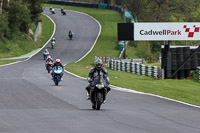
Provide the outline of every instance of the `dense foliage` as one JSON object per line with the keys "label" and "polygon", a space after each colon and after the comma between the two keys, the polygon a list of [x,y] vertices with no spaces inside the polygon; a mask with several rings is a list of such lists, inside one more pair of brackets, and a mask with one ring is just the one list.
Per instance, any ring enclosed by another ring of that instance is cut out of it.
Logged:
{"label": "dense foliage", "polygon": [[[31,23],[36,23],[40,13],[42,12],[42,5],[41,7],[42,2],[44,2],[47,0],[10,0],[9,2],[9,6],[6,6],[6,8],[3,8],[3,12],[0,15],[1,20],[4,20],[0,22],[1,25],[0,30],[0,38],[5,37],[7,38],[13,36],[11,35],[17,32],[21,32],[28,33]],[[11,32],[8,32],[9,31]]]}
{"label": "dense foliage", "polygon": [[177,22],[178,21],[194,21],[193,16],[192,18],[191,14],[194,10],[198,8],[199,4],[199,0],[156,0],[122,0],[127,9],[132,12],[134,19],[139,21],[148,22],[167,22],[172,21],[172,18],[175,18]]}

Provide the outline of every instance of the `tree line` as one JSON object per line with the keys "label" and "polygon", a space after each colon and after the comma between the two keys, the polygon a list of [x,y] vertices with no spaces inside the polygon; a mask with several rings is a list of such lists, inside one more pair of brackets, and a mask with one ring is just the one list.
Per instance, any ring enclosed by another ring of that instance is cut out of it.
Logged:
{"label": "tree line", "polygon": [[[28,33],[31,23],[37,23],[39,16],[39,15],[42,11],[42,7],[41,5],[42,3],[48,1],[46,0],[10,0],[9,3],[5,4],[7,5],[2,6],[2,11],[0,14],[0,36],[1,38],[4,37],[8,38],[12,36],[13,33],[19,32]],[[6,3],[4,2],[9,0],[0,0],[0,3]]]}
{"label": "tree line", "polygon": [[200,11],[196,11],[200,8],[199,2],[200,2],[199,0],[115,0],[116,3],[123,6],[132,13],[133,17],[136,20],[134,21],[145,22],[188,22],[197,21],[194,15],[195,15],[195,12],[199,12]]}

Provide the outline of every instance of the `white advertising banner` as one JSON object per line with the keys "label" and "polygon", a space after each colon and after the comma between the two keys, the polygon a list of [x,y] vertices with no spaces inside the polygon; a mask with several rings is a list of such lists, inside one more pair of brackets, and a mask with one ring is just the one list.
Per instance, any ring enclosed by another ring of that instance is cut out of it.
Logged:
{"label": "white advertising banner", "polygon": [[153,41],[172,40],[200,40],[200,23],[163,23],[159,22],[161,23],[134,23],[134,40],[137,41],[146,41],[144,40]]}

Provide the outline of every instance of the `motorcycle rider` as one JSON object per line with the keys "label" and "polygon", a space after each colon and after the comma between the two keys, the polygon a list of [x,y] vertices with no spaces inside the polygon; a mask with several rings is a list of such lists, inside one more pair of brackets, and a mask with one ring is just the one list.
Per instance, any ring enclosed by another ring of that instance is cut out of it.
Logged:
{"label": "motorcycle rider", "polygon": [[49,10],[52,11],[52,7],[51,6]]}
{"label": "motorcycle rider", "polygon": [[71,36],[72,38],[73,34],[73,33],[70,29],[68,34],[69,38]]}
{"label": "motorcycle rider", "polygon": [[[64,69],[64,67],[60,60],[61,59],[56,59],[56,61],[52,66],[52,68],[59,66],[63,68],[62,69]],[[62,81],[64,79],[62,78],[64,74],[65,73],[62,73],[61,78]],[[51,74],[52,76],[52,81],[53,79],[53,70]],[[64,71],[65,70],[63,70],[63,71]]]}
{"label": "motorcycle rider", "polygon": [[51,41],[52,42],[56,42],[55,37],[53,37]]}
{"label": "motorcycle rider", "polygon": [[53,64],[53,60],[50,55],[49,55],[46,60],[45,62],[52,62]]}
{"label": "motorcycle rider", "polygon": [[64,10],[64,9],[62,6],[61,11],[62,14]]}
{"label": "motorcycle rider", "polygon": [[44,60],[46,60],[46,59],[49,54],[49,52],[46,48],[43,53]]}
{"label": "motorcycle rider", "polygon": [[54,15],[55,11],[53,7],[51,10],[51,14],[52,12]]}
{"label": "motorcycle rider", "polygon": [[48,69],[47,68],[49,63],[52,62],[53,64],[53,60],[50,55],[49,55],[46,60],[45,62],[45,66],[48,71]]}
{"label": "motorcycle rider", "polygon": [[97,59],[95,62],[95,67],[92,69],[90,71],[87,79],[90,84],[86,87],[87,93],[87,98],[85,99],[89,100],[90,98],[90,94],[89,96],[91,87],[91,82],[93,81],[95,76],[99,74],[103,74],[104,77],[107,83],[106,89],[107,89],[105,93],[104,98],[105,98],[104,103],[106,102],[106,95],[111,89],[109,86],[109,79],[107,70],[103,67],[103,63],[101,59]]}

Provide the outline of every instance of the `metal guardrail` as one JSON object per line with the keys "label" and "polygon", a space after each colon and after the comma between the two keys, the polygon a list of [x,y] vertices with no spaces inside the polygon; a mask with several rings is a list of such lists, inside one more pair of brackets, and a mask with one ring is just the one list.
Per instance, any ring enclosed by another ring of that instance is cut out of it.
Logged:
{"label": "metal guardrail", "polygon": [[34,41],[38,40],[37,39],[38,34],[40,26],[40,22],[38,22],[34,35]]}

